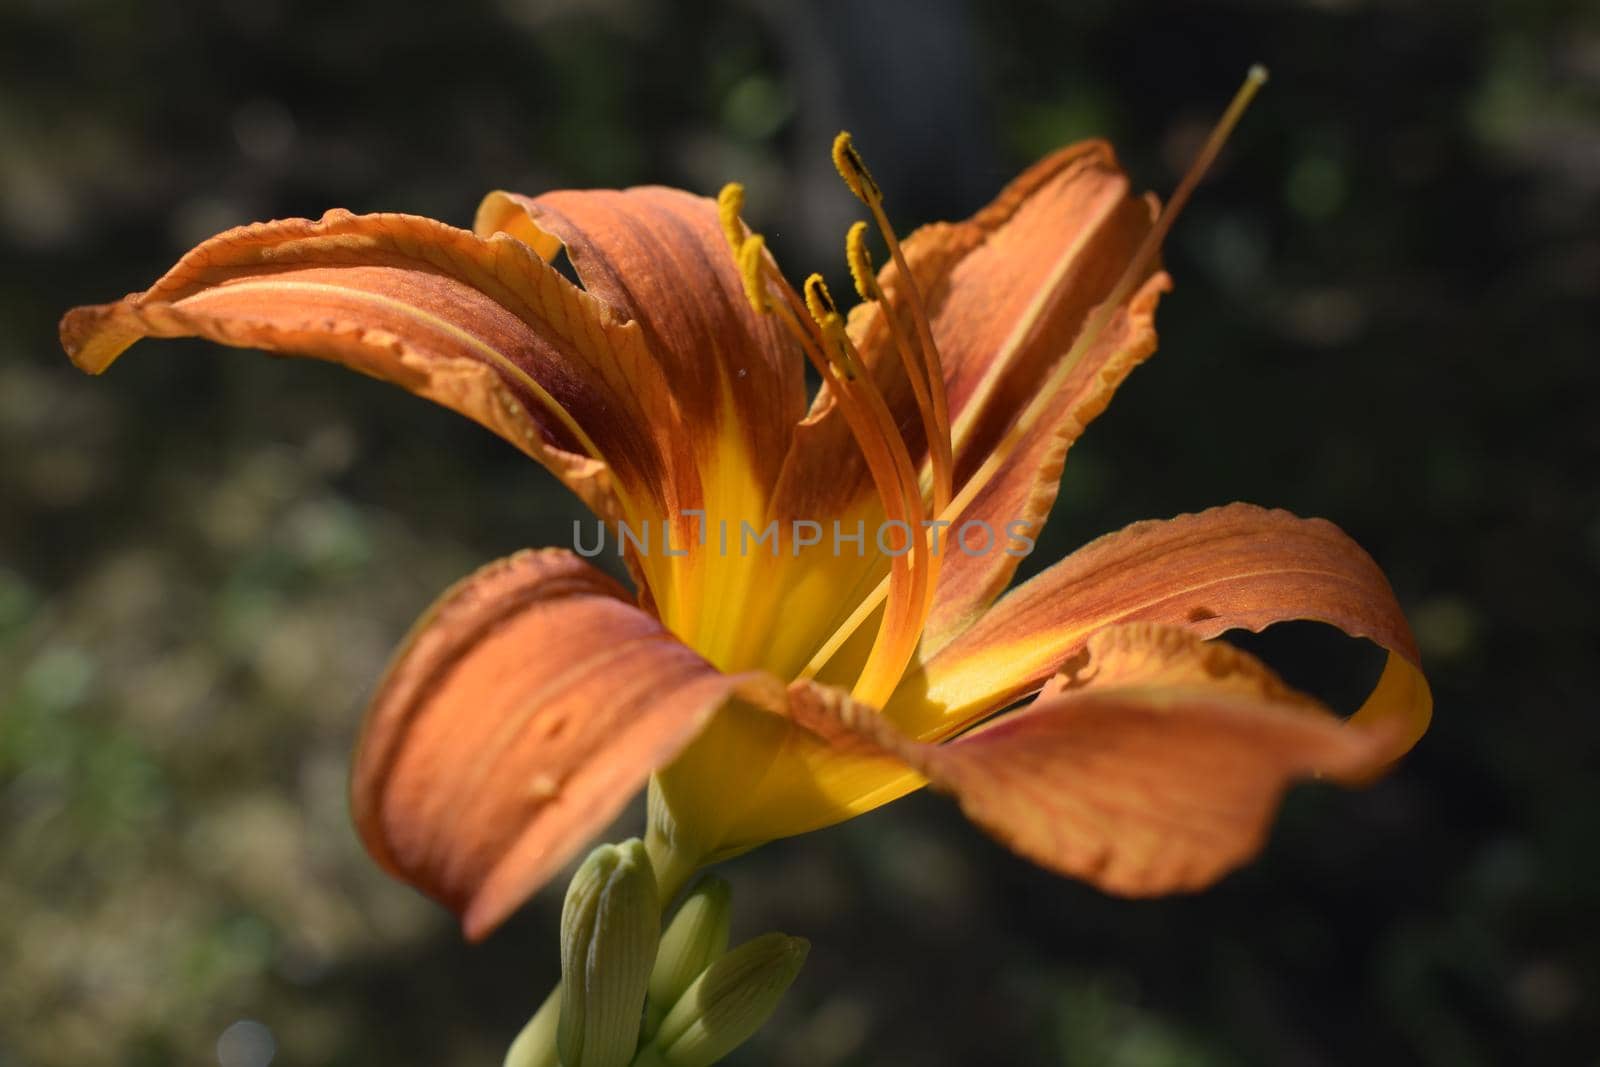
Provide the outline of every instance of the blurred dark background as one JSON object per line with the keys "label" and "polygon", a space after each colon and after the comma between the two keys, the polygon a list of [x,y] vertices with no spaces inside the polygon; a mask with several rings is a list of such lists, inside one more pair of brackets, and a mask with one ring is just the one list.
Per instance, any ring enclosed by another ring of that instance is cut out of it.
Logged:
{"label": "blurred dark background", "polygon": [[[1251,61],[1275,76],[1171,240],[1161,350],[1077,447],[1038,564],[1122,523],[1243,499],[1334,518],[1385,565],[1416,626],[1437,695],[1437,725],[1395,775],[1367,792],[1296,791],[1262,860],[1203,896],[1144,903],[1113,900],[1015,861],[929,795],[729,864],[741,934],[777,927],[812,939],[812,957],[779,1019],[735,1061],[751,1065],[1435,1065],[1600,1064],[1600,720],[1591,692],[1600,547],[1597,282],[1600,278],[1600,21],[1593,4],[1329,0],[1249,4],[1125,2],[474,0],[415,6],[354,0],[141,4],[118,0],[4,0],[0,17],[0,1066],[205,1064],[433,1064],[492,1064],[555,976],[555,889],[483,947],[463,946],[447,916],[376,873],[347,824],[344,771],[364,694],[407,624],[451,579],[523,545],[567,544],[576,507],[544,472],[465,421],[338,370],[179,343],[147,343],[102,381],[72,371],[54,341],[61,310],[145,287],[194,241],[239,222],[344,208],[426,213],[465,226],[485,190],[664,182],[707,192],[737,177],[791,273],[840,270],[841,233],[856,212],[827,162],[828,138],[848,125],[879,175],[900,226],[971,213],[1032,158],[1085,134],[1110,136],[1139,186],[1166,192]],[[1365,663],[1342,642],[1292,633],[1260,645],[1297,681],[1328,688]]]}

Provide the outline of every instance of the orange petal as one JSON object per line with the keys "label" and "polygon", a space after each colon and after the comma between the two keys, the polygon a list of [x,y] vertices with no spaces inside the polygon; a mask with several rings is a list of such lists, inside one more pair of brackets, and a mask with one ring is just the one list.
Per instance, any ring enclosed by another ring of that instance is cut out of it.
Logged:
{"label": "orange petal", "polygon": [[332,210],[321,221],[289,220],[240,227],[201,243],[150,289],[113,304],[73,309],[61,322],[61,340],[77,366],[98,374],[141,336],[199,336],[224,344],[330,360],[394,383],[472,418],[545,464],[602,514],[618,514],[617,497],[638,496],[630,517],[659,513],[673,487],[693,480],[671,457],[678,421],[638,328],[624,324],[511,237],[483,239],[433,220],[403,215],[356,216]]}
{"label": "orange petal", "polygon": [[382,866],[460,913],[467,937],[484,937],[618,815],[655,770],[669,763],[722,705],[736,693],[781,707],[784,689],[773,679],[723,676],[632,604],[622,587],[566,551],[525,552],[488,565],[447,592],[415,627],[377,689],[363,729],[352,779],[352,807],[363,841]]}
{"label": "orange petal", "polygon": [[1202,888],[1248,860],[1261,848],[1282,793],[1295,780],[1318,777],[1348,784],[1364,780],[1387,763],[1402,724],[1346,722],[1285,685],[1252,656],[1174,627],[1144,623],[1103,628],[1088,641],[1086,660],[1055,694],[944,745],[912,742],[880,717],[842,697],[796,704],[811,729],[859,752],[892,752],[941,791],[954,795],[970,818],[1021,855],[1051,869],[1121,895],[1147,896]]}
{"label": "orange petal", "polygon": [[906,680],[889,707],[890,717],[904,730],[923,739],[942,738],[1034,691],[1084,649],[1094,632],[1117,623],[1146,621],[1178,626],[1207,638],[1238,627],[1258,631],[1273,623],[1295,619],[1319,620],[1390,650],[1389,667],[1360,715],[1364,722],[1392,718],[1402,723],[1389,758],[1401,756],[1427,728],[1432,702],[1410,629],[1381,570],[1361,548],[1332,524],[1241,503],[1165,521],[1140,522],[1094,541],[1011,592]]}
{"label": "orange petal", "polygon": [[788,445],[790,430],[805,410],[804,360],[794,343],[771,316],[757,316],[749,306],[737,266],[721,229],[715,201],[664,186],[623,190],[558,191],[534,197],[494,192],[481,204],[475,229],[483,236],[503,230],[521,238],[549,259],[563,245],[587,292],[609,306],[619,317],[639,323],[691,425],[717,428],[740,442],[760,488],[770,490]]}

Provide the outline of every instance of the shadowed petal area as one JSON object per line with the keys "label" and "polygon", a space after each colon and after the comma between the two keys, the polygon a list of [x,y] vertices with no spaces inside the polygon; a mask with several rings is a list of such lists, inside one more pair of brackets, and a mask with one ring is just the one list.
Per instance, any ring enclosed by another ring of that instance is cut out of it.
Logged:
{"label": "shadowed petal area", "polygon": [[849,750],[895,754],[937,789],[955,796],[967,816],[1009,847],[1040,865],[1120,895],[1143,896],[1203,889],[1259,852],[1283,793],[1293,781],[1314,777],[1347,784],[1363,782],[1388,764],[1403,722],[1341,720],[1310,698],[1293,691],[1250,655],[1175,627],[1141,623],[1103,629],[1088,640],[1086,658],[1070,678],[1029,706],[943,745],[916,742],[899,733],[884,718],[835,691],[814,690],[815,699],[793,703],[806,725]]}
{"label": "shadowed petal area", "polygon": [[985,615],[906,678],[887,711],[899,728],[926,741],[946,736],[1036,690],[1083,651],[1092,634],[1109,625],[1145,620],[1179,627],[1206,638],[1237,628],[1256,630],[1287,620],[1315,620],[1369,640],[1390,651],[1387,669],[1359,716],[1365,721],[1394,718],[1404,727],[1392,735],[1391,760],[1403,754],[1428,727],[1431,699],[1410,629],[1383,573],[1363,549],[1331,523],[1246,504],[1234,504],[1168,520],[1142,521],[1088,544],[1001,598]]}
{"label": "shadowed petal area", "polygon": [[783,686],[762,676],[723,676],[632,604],[620,586],[567,551],[523,552],[485,567],[449,590],[419,622],[394,659],[369,708],[352,775],[352,807],[363,841],[383,867],[459,912],[468,938],[483,938],[617,816],[657,768],[669,762],[732,695],[782,708]]}
{"label": "shadowed petal area", "polygon": [[430,219],[390,214],[359,216],[332,210],[319,221],[286,220],[231,229],[197,246],[149,290],[112,304],[74,309],[61,322],[62,343],[79,368],[99,374],[140,337],[199,336],[227,345],[330,360],[403,387],[483,424],[549,467],[599,513],[637,518],[657,513],[685,494],[698,495],[693,474],[672,457],[681,422],[638,328],[622,324],[604,306],[579,290],[519,241],[506,236],[486,240]]}

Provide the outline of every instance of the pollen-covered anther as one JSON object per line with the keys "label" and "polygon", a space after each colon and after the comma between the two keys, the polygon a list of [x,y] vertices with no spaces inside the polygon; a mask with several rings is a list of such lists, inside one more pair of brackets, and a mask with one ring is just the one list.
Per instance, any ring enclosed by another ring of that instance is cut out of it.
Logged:
{"label": "pollen-covered anther", "polygon": [[737,182],[729,182],[720,190],[717,200],[719,222],[731,250],[737,255],[741,250],[745,237],[745,232],[741,217],[744,205],[745,193],[743,185]]}
{"label": "pollen-covered anther", "polygon": [[813,273],[806,278],[803,287],[804,294],[808,310],[813,318],[820,324],[827,314],[837,314],[838,308],[820,273]]}
{"label": "pollen-covered anther", "polygon": [[838,311],[832,311],[823,316],[818,323],[828,349],[835,362],[838,373],[847,381],[855,381],[859,375],[856,360],[853,355],[854,349],[848,338],[844,317]]}
{"label": "pollen-covered anther", "polygon": [[865,220],[859,220],[851,225],[846,237],[846,251],[849,268],[858,295],[862,301],[877,301],[883,298],[882,290],[878,285],[870,253],[866,245],[866,235],[869,228]]}
{"label": "pollen-covered anther", "polygon": [[770,297],[766,291],[764,273],[765,249],[764,238],[759,234],[753,234],[742,240],[737,249],[737,258],[746,297],[752,309],[758,314],[767,314],[771,309]]}
{"label": "pollen-covered anther", "polygon": [[856,197],[870,207],[882,201],[881,190],[854,146],[852,138],[848,131],[841,131],[835,138],[832,148],[832,159],[842,179]]}
{"label": "pollen-covered anther", "polygon": [[822,337],[824,349],[836,371],[847,380],[855,380],[856,372],[844,320],[821,275],[813,272],[804,282],[803,289],[806,306]]}

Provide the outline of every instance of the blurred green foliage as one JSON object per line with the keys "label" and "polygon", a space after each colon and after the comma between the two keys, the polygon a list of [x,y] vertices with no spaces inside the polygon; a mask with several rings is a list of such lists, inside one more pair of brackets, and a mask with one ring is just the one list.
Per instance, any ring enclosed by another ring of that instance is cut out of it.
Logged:
{"label": "blurred green foliage", "polygon": [[[1383,562],[1414,619],[1439,699],[1436,728],[1395,776],[1365,793],[1296,792],[1262,861],[1200,897],[1144,903],[1111,900],[1015,861],[930,796],[730,864],[742,932],[793,929],[815,946],[784,1011],[738,1062],[754,1064],[1461,1065],[1600,1063],[1600,809],[1593,788],[1600,730],[1587,671],[1600,640],[1596,281],[1600,269],[1600,20],[1589,4],[1293,0],[1271,5],[1133,2],[464,0],[447,6],[277,0],[142,5],[112,0],[13,0],[0,6],[0,967],[0,1066],[208,1063],[348,1064],[493,1062],[555,976],[553,892],[483,947],[465,948],[445,916],[377,873],[348,828],[343,777],[363,695],[406,626],[440,589],[481,561],[525,545],[566,544],[578,508],[540,472],[474,426],[350,375],[187,343],[148,343],[103,382],[80,378],[58,353],[52,329],[62,309],[144,287],[193,241],[245,220],[344,208],[416,211],[464,224],[483,191],[661,181],[707,192],[736,177],[790,270],[842,273],[838,243],[855,207],[833,179],[825,148],[839,126],[855,131],[903,225],[971,212],[1032,157],[1080,135],[1109,135],[1140,184],[1165,191],[1250,61],[1268,62],[1275,79],[1169,244],[1177,290],[1162,308],[1163,349],[1076,449],[1036,566],[1119,524],[1242,498],[1335,518]],[[1339,699],[1370,662],[1313,628],[1289,628],[1256,644],[1295,681]]]}

